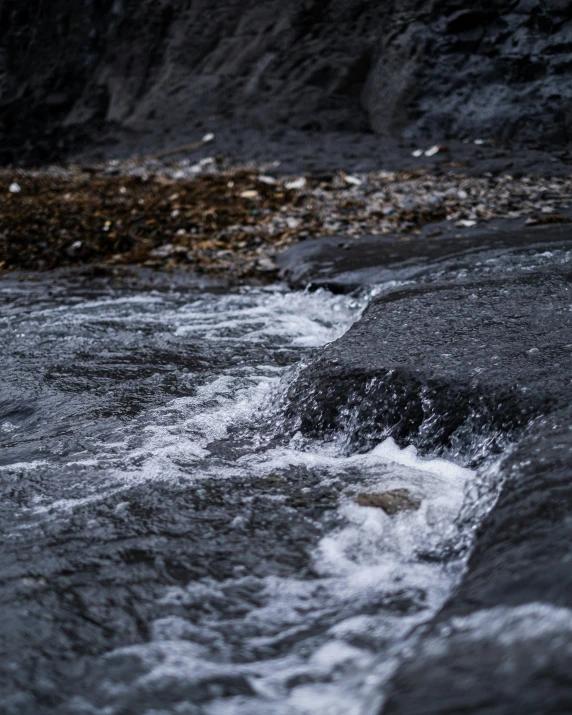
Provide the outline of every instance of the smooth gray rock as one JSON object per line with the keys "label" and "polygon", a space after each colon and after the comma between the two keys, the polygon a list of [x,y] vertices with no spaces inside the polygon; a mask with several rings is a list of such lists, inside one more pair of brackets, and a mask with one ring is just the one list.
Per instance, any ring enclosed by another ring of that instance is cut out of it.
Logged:
{"label": "smooth gray rock", "polygon": [[390,434],[401,444],[412,443],[422,449],[476,461],[496,450],[500,450],[529,424],[530,420],[567,404],[572,396],[568,375],[572,338],[569,309],[570,273],[564,249],[550,257],[529,259],[528,267],[521,256],[500,256],[495,263],[483,263],[468,273],[469,258],[436,278],[415,285],[403,287],[373,300],[362,317],[344,336],[324,349],[316,361],[303,371],[291,389],[291,412],[302,431],[316,436],[343,430],[351,449],[368,449]]}

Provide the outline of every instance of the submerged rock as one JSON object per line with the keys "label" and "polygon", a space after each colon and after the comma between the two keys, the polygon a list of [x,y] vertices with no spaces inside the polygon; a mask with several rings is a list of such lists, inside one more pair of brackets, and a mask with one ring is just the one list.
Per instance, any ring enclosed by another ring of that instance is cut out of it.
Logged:
{"label": "submerged rock", "polygon": [[409,490],[398,488],[381,493],[361,494],[356,497],[355,501],[359,506],[380,508],[387,514],[391,516],[403,511],[419,510],[422,502],[417,498],[413,496]]}

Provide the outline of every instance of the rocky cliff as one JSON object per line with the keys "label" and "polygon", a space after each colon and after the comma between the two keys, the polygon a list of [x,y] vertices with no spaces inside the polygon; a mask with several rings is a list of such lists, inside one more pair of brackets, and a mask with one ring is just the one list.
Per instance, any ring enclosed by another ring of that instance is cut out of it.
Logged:
{"label": "rocky cliff", "polygon": [[278,142],[288,131],[366,133],[413,139],[434,139],[490,137],[548,144],[568,142],[572,133],[572,3],[567,0],[484,1],[472,8],[458,0],[386,0],[377,3],[370,0],[247,0],[243,2],[192,0],[31,0],[27,3],[5,0],[0,6],[0,153],[3,161],[55,158],[81,142],[91,144],[102,137],[160,148],[198,137],[201,132],[220,130],[231,138],[252,130]]}

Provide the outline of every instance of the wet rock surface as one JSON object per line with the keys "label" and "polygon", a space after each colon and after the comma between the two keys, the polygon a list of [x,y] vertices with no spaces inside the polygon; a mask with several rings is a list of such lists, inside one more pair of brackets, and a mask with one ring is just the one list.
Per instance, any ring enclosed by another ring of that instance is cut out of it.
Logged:
{"label": "wet rock surface", "polygon": [[292,409],[302,431],[315,434],[343,430],[353,448],[367,449],[388,434],[403,444],[410,441],[423,449],[479,457],[478,446],[483,440],[481,457],[503,447],[536,416],[547,414],[568,403],[570,386],[565,374],[570,358],[569,310],[570,277],[568,240],[531,248],[526,256],[518,249],[494,257],[488,254],[462,255],[443,264],[414,285],[404,285],[372,301],[361,320],[353,326],[344,337],[326,348],[316,362],[304,371],[291,389]]}
{"label": "wet rock surface", "polygon": [[[316,434],[342,429],[351,449],[367,449],[387,435],[426,450],[478,461],[503,453],[497,474],[503,481],[498,501],[479,529],[466,573],[459,587],[398,670],[381,713],[496,712],[564,712],[570,707],[570,548],[572,429],[570,366],[572,362],[570,232],[563,228],[561,232],[530,230],[521,234],[522,246],[510,245],[517,234],[498,235],[498,249],[427,261],[426,272],[411,285],[400,285],[371,303],[361,320],[310,365],[291,389],[292,409],[300,429]],[[317,260],[308,259],[306,275],[334,281],[352,264],[334,251],[328,262],[324,245],[315,244]],[[352,275],[367,280],[372,273],[362,265]],[[389,271],[386,255],[381,248],[378,270]],[[408,253],[394,257],[398,268]],[[374,248],[365,262],[373,263]],[[396,279],[408,277],[396,270]]]}
{"label": "wet rock surface", "polygon": [[453,268],[471,260],[471,255],[482,254],[476,261],[494,261],[495,257],[514,253],[526,246],[532,252],[559,246],[571,234],[568,226],[556,226],[531,229],[514,220],[491,220],[488,228],[471,228],[461,232],[447,221],[427,224],[419,234],[359,236],[353,238],[343,235],[306,240],[287,249],[277,257],[281,277],[295,288],[324,288],[339,293],[347,293],[366,285],[373,285],[387,281],[407,281],[437,273],[448,265]]}
{"label": "wet rock surface", "polygon": [[361,494],[356,497],[356,503],[361,506],[379,508],[383,509],[390,516],[402,511],[415,510],[419,509],[421,504],[420,500],[411,495],[409,491],[405,489],[395,489],[384,493],[378,494],[373,493],[369,494]]}

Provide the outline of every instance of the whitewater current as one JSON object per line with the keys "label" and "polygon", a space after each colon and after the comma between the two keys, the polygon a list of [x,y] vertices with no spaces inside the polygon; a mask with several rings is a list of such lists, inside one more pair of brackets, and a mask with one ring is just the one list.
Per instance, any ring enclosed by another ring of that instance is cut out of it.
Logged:
{"label": "whitewater current", "polygon": [[[44,676],[59,684],[52,711],[102,715],[275,714],[350,715],[376,712],[383,699],[383,688],[401,658],[412,652],[420,629],[442,605],[464,571],[471,534],[486,510],[487,500],[475,507],[474,490],[484,476],[449,461],[419,458],[412,447],[401,451],[390,438],[366,453],[351,453],[341,436],[328,442],[304,439],[284,417],[286,391],[299,370],[324,345],[345,333],[380,287],[359,296],[335,296],[326,291],[292,292],[283,287],[242,289],[231,292],[201,289],[138,292],[74,287],[52,289],[43,282],[11,281],[2,285],[0,409],[1,522],[7,552],[22,555],[24,565],[13,577],[42,596],[38,612],[56,624],[75,618],[79,595],[86,629],[104,629],[82,637],[81,628],[44,662]],[[392,513],[358,504],[357,495],[377,494],[405,488],[418,507]],[[24,712],[36,696],[14,676],[9,699]],[[96,560],[99,567],[78,585],[70,571],[84,574],[82,563]],[[82,668],[68,677],[61,663],[71,652]],[[23,635],[18,648],[30,652],[41,646],[33,634]],[[128,591],[133,601],[125,607],[119,595]],[[24,667],[14,654],[14,672]]]}

